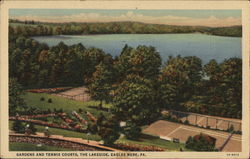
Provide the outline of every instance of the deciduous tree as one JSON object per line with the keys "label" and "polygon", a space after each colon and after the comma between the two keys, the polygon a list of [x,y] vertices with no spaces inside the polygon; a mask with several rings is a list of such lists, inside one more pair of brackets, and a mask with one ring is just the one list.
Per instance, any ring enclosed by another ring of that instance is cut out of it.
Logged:
{"label": "deciduous tree", "polygon": [[156,119],[158,117],[160,110],[157,99],[156,91],[154,88],[152,81],[149,80],[141,77],[137,75],[128,75],[126,79],[121,83],[115,91],[114,102],[113,100],[114,110],[114,114],[118,117],[123,121],[127,121],[128,120],[137,125],[141,125],[149,122]]}

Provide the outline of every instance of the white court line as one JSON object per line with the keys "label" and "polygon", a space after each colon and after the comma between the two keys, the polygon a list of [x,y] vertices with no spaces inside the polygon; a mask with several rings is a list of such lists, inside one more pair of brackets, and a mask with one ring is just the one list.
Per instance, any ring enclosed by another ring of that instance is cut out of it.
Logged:
{"label": "white court line", "polygon": [[205,120],[205,117],[200,117],[202,118],[198,120],[200,121],[197,122],[197,126],[204,118]]}
{"label": "white court line", "polygon": [[201,133],[205,133],[210,134],[215,136],[219,136],[225,138],[229,137],[228,136],[228,135],[221,134],[213,132],[202,130],[197,129],[193,129],[185,127],[182,127],[182,129],[189,130],[189,131],[193,131]]}
{"label": "white court line", "polygon": [[217,124],[218,127],[222,122],[222,120],[220,120]]}
{"label": "white court line", "polygon": [[242,141],[241,138],[233,137],[231,137],[230,140]]}
{"label": "white court line", "polygon": [[[223,134],[219,134],[221,133],[213,132],[204,130],[194,129],[196,128],[193,129],[185,127],[182,127],[182,129],[184,129],[197,132],[201,132],[206,133],[210,135],[219,136],[217,137],[227,138],[228,136],[229,135]],[[242,140],[236,137],[232,137],[231,139],[239,141],[240,141]]]}
{"label": "white court line", "polygon": [[166,136],[168,137],[179,129],[183,127],[181,126],[180,126],[168,134]]}

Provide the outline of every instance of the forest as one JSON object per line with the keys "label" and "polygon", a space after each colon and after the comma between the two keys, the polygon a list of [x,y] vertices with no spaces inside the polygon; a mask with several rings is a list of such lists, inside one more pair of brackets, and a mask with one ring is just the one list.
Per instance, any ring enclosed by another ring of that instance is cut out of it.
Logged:
{"label": "forest", "polygon": [[[93,100],[100,101],[100,108],[103,101],[112,103],[113,107],[113,113],[122,120],[131,121],[131,124],[136,123],[142,125],[158,118],[161,110],[170,109],[235,118],[241,118],[242,112],[242,59],[233,57],[219,63],[214,59],[204,65],[199,57],[191,56],[182,57],[181,55],[174,57],[170,56],[164,64],[159,54],[154,47],[141,45],[135,48],[125,45],[118,57],[113,57],[102,50],[97,48],[87,48],[81,44],[77,44],[68,46],[61,42],[58,45],[50,47],[46,44],[38,42],[27,36],[38,34],[39,26],[37,26],[34,32],[30,31],[22,31],[33,27],[16,27],[9,30],[9,75],[11,80],[14,79],[25,89],[34,88],[43,88],[65,86],[86,86]],[[54,34],[54,31],[46,33],[47,35]],[[15,104],[10,104],[11,110]],[[44,31],[40,34],[45,35]]]}
{"label": "forest", "polygon": [[242,35],[242,26],[220,27],[216,28],[199,26],[178,26],[155,24],[149,24],[137,22],[118,22],[96,23],[48,23],[32,21],[22,21],[11,19],[9,21],[9,31],[14,35],[33,36],[56,35],[64,35],[97,34],[151,34],[184,33],[201,33],[220,36],[241,37]]}

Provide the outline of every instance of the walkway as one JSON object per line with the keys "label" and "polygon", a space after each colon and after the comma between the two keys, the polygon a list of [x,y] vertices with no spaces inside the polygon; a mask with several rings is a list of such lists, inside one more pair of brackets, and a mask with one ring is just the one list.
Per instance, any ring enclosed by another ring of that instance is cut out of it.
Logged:
{"label": "walkway", "polygon": [[52,135],[48,138],[49,137],[45,137],[43,133],[37,132],[36,135],[31,135],[19,134],[12,131],[10,131],[9,135],[11,136],[28,137],[39,138],[55,140],[59,140],[63,141],[72,142],[84,145],[85,146],[87,146],[99,149],[99,150],[112,151],[122,151],[117,149],[116,149],[101,145],[101,143],[97,141],[89,140],[85,140],[81,138],[67,137],[66,137],[59,135]]}

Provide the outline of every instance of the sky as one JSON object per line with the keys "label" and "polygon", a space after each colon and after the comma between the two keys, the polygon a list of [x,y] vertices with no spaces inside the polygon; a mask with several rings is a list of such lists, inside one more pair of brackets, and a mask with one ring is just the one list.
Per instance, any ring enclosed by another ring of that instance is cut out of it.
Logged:
{"label": "sky", "polygon": [[207,26],[211,27],[226,26],[241,25],[241,10],[134,10],[123,10],[119,9],[115,10],[85,9],[9,9],[9,16],[11,19],[28,20],[32,20],[44,22],[57,22],[61,23],[66,22],[103,22],[126,21],[133,21],[147,23],[159,24],[176,25],[199,26]]}

